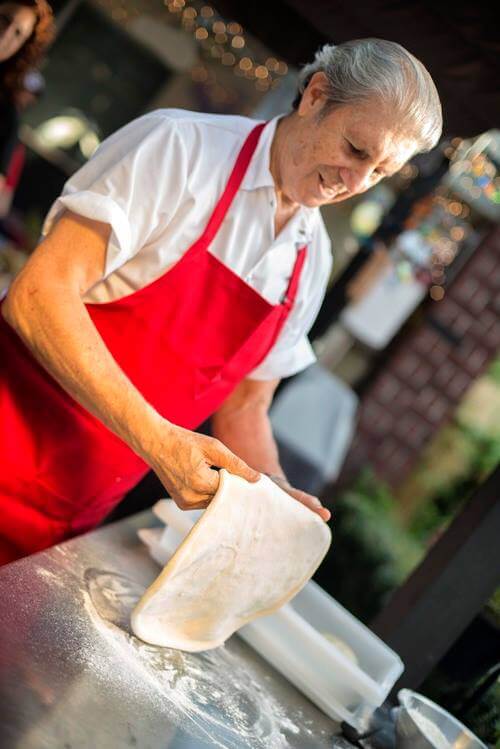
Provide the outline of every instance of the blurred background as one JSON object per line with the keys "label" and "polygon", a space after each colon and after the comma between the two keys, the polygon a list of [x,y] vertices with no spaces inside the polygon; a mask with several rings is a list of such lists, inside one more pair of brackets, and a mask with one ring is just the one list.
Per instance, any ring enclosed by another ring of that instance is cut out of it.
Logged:
{"label": "blurred background", "polygon": [[[498,509],[500,446],[500,170],[499,34],[486,3],[392,4],[288,0],[263,4],[221,0],[216,6],[183,0],[53,0],[58,33],[41,68],[27,73],[26,85],[31,94],[21,113],[9,202],[0,221],[0,288],[5,288],[38,242],[44,216],[68,177],[86,161],[105,137],[133,118],[156,108],[169,107],[270,118],[289,109],[296,92],[297,71],[322,44],[372,35],[399,41],[427,65],[442,95],[445,121],[443,139],[433,152],[417,157],[397,174],[356,199],[322,209],[334,250],[334,266],[326,298],[311,334],[319,364],[281,384],[271,414],[284,468],[293,484],[319,495],[333,511],[334,545],[316,577],[329,592],[399,651],[407,664],[406,681],[465,721],[482,739],[500,747],[500,574]],[[164,492],[153,476],[148,476],[113,518],[149,505]]]}

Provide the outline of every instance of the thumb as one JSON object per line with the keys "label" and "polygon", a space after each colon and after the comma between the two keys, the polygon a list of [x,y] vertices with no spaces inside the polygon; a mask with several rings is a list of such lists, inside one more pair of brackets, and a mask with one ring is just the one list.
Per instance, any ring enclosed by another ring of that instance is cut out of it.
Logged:
{"label": "thumb", "polygon": [[221,444],[216,456],[217,458],[217,464],[219,468],[225,468],[231,473],[240,477],[250,482],[255,482],[259,480],[261,476],[259,472],[249,467],[246,463],[227,448]]}

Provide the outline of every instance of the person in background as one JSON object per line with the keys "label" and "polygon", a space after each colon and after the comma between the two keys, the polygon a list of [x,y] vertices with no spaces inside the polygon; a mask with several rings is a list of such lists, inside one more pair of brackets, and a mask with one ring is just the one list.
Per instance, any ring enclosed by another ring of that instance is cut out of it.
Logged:
{"label": "person in background", "polygon": [[29,94],[28,78],[33,75],[54,35],[55,28],[52,10],[45,0],[18,0],[18,2],[0,2],[0,219],[5,217],[9,212],[14,191],[20,176],[24,159],[24,150],[18,139],[19,111],[25,106],[27,91]]}

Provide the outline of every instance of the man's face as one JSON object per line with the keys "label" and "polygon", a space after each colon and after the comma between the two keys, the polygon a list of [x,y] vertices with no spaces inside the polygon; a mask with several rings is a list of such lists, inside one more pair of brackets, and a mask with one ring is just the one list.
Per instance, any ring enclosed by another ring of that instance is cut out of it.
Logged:
{"label": "man's face", "polygon": [[[337,203],[364,192],[385,177],[396,173],[418,149],[414,139],[408,137],[397,127],[391,114],[376,99],[343,106],[325,112],[321,73],[316,73],[303,95],[297,114],[295,136],[285,143],[280,165],[281,187],[284,195],[292,202],[311,207]],[[319,82],[314,80],[319,76]]]}

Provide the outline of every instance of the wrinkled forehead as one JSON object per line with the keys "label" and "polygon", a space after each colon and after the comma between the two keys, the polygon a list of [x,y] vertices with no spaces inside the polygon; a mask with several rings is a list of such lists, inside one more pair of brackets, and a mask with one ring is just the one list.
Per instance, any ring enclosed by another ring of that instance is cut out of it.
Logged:
{"label": "wrinkled forehead", "polygon": [[356,148],[364,152],[374,162],[383,167],[388,172],[396,172],[410,159],[414,156],[418,149],[415,140],[401,132],[373,126],[363,129],[353,129],[346,135]]}
{"label": "wrinkled forehead", "polygon": [[374,102],[370,102],[352,107],[344,121],[344,130],[343,135],[350,140],[357,149],[366,153],[368,157],[391,172],[399,169],[417,152],[418,148],[415,138],[404,125],[395,112]]}

